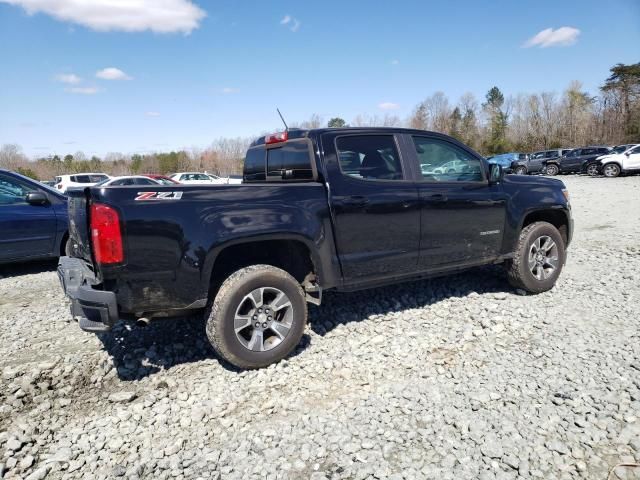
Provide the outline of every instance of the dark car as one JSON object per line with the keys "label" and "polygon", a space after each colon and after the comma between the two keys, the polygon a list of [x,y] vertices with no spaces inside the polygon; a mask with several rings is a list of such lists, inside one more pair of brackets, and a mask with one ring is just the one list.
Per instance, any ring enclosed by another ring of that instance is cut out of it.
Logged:
{"label": "dark car", "polygon": [[572,149],[549,149],[551,150],[538,151],[531,154],[526,162],[519,162],[513,166],[514,173],[525,174],[544,173],[545,169],[545,162],[547,161],[556,159],[569,152]]}
{"label": "dark car", "polygon": [[504,263],[510,284],[534,294],[552,289],[563,267],[574,227],[567,191],[561,180],[504,174],[500,165],[489,165],[483,157],[449,136],[416,129],[380,128],[294,129],[258,139],[248,148],[242,185],[183,185],[88,188],[69,193],[71,236],[77,246],[72,257],[61,257],[58,271],[64,290],[72,301],[72,315],[87,332],[105,332],[122,318],[148,320],[200,309],[206,319],[206,337],[221,357],[240,368],[260,368],[286,357],[302,338],[307,320],[307,303],[320,304],[324,290],[352,291],[456,272],[482,265]]}
{"label": "dark car", "polygon": [[561,157],[551,160],[545,160],[545,173],[552,176],[561,173],[586,173],[586,169],[590,162],[594,160],[601,155],[605,155],[611,152],[611,148],[606,146],[590,146],[573,149]]}
{"label": "dark car", "polygon": [[68,239],[68,225],[67,198],[59,192],[40,183],[16,173],[0,169],[0,263],[5,263],[71,254],[71,243]]}

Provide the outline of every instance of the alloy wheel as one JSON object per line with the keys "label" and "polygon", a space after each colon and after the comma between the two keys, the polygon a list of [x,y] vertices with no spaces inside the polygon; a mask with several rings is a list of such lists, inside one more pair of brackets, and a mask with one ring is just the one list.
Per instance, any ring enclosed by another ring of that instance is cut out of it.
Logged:
{"label": "alloy wheel", "polygon": [[559,254],[557,245],[550,236],[545,235],[537,238],[530,246],[528,258],[528,265],[531,272],[536,279],[540,281],[545,280],[552,276],[559,265]]}
{"label": "alloy wheel", "polygon": [[292,303],[284,292],[274,287],[262,287],[253,290],[242,299],[234,314],[234,329],[237,338],[242,345],[250,351],[261,352],[270,350],[278,345],[285,339],[292,327],[294,315]]}

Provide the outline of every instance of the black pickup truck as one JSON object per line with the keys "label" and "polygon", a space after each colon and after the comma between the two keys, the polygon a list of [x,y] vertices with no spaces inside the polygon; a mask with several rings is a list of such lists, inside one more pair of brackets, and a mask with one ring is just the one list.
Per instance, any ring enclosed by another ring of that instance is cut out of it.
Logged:
{"label": "black pickup truck", "polygon": [[73,254],[60,259],[58,271],[64,290],[72,300],[71,312],[86,332],[105,332],[120,319],[148,320],[159,317],[171,317],[199,309],[205,313],[207,337],[222,358],[241,368],[260,368],[284,358],[301,339],[307,319],[307,303],[320,304],[324,289],[349,291],[455,272],[484,264],[504,263],[510,284],[535,294],[552,288],[562,270],[573,229],[568,193],[561,180],[504,174],[499,165],[489,165],[480,155],[450,137],[432,132],[395,128],[342,128],[334,129],[290,130],[255,140],[246,155],[242,185],[91,187],[69,194],[69,215]]}

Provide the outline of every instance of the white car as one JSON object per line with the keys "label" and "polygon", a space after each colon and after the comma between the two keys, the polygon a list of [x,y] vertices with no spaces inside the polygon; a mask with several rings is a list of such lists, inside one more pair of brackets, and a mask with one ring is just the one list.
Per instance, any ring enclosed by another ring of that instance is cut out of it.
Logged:
{"label": "white car", "polygon": [[109,186],[125,186],[136,185],[140,186],[159,185],[162,183],[160,182],[145,176],[117,176],[105,180],[95,185],[96,186],[104,187]]}
{"label": "white car", "polygon": [[599,169],[605,177],[613,178],[618,176],[622,173],[640,173],[640,145],[634,145],[621,153],[605,155],[597,158],[600,163]]}
{"label": "white car", "polygon": [[218,176],[206,173],[192,172],[181,172],[173,174],[170,178],[177,181],[182,184],[197,184],[201,185],[224,184],[228,184],[228,179],[219,177]]}
{"label": "white car", "polygon": [[61,175],[55,177],[55,188],[62,193],[66,192],[69,187],[84,187],[91,186],[109,179],[111,177],[104,173],[78,173],[71,175]]}

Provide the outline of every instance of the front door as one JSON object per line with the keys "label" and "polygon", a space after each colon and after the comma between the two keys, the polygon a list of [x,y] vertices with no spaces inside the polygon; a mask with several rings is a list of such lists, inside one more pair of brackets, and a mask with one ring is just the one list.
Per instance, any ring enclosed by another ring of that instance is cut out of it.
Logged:
{"label": "front door", "polygon": [[[506,199],[500,184],[489,185],[481,159],[470,151],[444,137],[425,135],[413,135],[413,140],[420,168],[422,180],[419,184],[419,192],[421,203],[421,224],[420,267],[424,270],[435,270],[449,266],[479,263],[486,259],[497,257],[500,253],[504,231]],[[453,170],[449,165],[457,165]]]}
{"label": "front door", "polygon": [[11,260],[48,255],[53,252],[56,236],[56,216],[52,204],[40,205],[30,205],[25,200],[27,193],[38,190],[36,188],[11,176],[0,174],[0,260]]}
{"label": "front door", "polygon": [[410,179],[399,152],[398,140],[394,134],[338,134],[328,133],[322,139],[326,166],[330,177],[330,195],[337,251],[346,284],[355,283],[416,272],[419,253],[420,217],[417,185]]}

